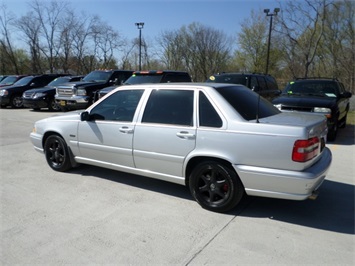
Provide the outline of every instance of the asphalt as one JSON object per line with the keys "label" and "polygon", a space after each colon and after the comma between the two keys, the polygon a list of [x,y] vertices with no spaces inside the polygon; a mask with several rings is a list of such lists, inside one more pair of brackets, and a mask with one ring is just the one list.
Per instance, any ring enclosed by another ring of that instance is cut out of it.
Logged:
{"label": "asphalt", "polygon": [[230,213],[220,214],[204,210],[193,200],[187,188],[179,185],[90,166],[83,166],[66,173],[55,172],[47,166],[44,156],[34,150],[29,140],[29,135],[36,120],[57,114],[44,111],[36,112],[25,109],[0,109],[0,213],[1,217],[0,236],[0,265],[77,265],[82,264],[89,265],[247,265],[355,265],[354,210],[355,154],[354,125],[340,130],[336,142],[327,144],[333,154],[333,162],[329,173],[320,190],[320,195],[316,200],[292,201],[254,197],[245,197],[240,205]]}

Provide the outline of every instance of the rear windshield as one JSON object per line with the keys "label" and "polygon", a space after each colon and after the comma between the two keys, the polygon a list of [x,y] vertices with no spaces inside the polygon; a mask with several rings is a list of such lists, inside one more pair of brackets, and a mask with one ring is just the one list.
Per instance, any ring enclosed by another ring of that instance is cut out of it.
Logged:
{"label": "rear windshield", "polygon": [[153,83],[160,83],[163,76],[163,75],[159,74],[161,75],[155,74],[157,75],[152,74],[146,75],[138,75],[134,74],[125,81],[124,84],[136,84]]}
{"label": "rear windshield", "polygon": [[238,84],[247,85],[247,77],[242,75],[215,75],[217,76],[212,76],[206,81],[208,82],[219,83],[223,83]]}
{"label": "rear windshield", "polygon": [[258,118],[263,118],[275,115],[281,112],[271,103],[246,87],[242,86],[229,86],[227,87],[217,87],[216,89],[231,105],[245,120],[255,120],[258,112]]}

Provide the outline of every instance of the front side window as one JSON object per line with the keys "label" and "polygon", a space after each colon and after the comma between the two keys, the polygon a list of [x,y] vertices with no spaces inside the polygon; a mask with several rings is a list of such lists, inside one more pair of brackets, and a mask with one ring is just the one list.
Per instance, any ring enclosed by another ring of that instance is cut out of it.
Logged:
{"label": "front side window", "polygon": [[193,103],[194,91],[190,90],[153,90],[148,100],[142,119],[142,123],[158,123],[165,124],[174,125],[193,126]]}
{"label": "front side window", "polygon": [[100,120],[119,121],[132,122],[135,112],[139,102],[144,90],[120,90],[113,94],[109,97],[104,100],[96,106],[91,110],[90,115],[94,120]]}

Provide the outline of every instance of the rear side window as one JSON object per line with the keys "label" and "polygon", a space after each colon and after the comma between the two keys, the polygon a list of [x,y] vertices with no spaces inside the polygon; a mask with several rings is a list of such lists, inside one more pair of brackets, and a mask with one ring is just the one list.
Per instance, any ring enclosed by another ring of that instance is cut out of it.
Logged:
{"label": "rear side window", "polygon": [[148,100],[142,119],[142,123],[158,123],[165,124],[174,125],[193,126],[193,103],[194,91],[190,90],[153,90]]}
{"label": "rear side window", "polygon": [[255,117],[263,118],[278,114],[280,111],[268,101],[262,97],[245,87],[239,86],[231,86],[229,87],[217,87],[216,89],[242,117],[246,120],[253,120],[257,118]]}
{"label": "rear side window", "polygon": [[200,126],[209,127],[214,127],[218,128],[222,127],[223,124],[222,120],[210,102],[207,98],[204,93],[200,92],[199,95],[199,124]]}
{"label": "rear side window", "polygon": [[273,78],[269,76],[266,77],[267,86],[269,90],[278,90],[278,86],[276,80]]}

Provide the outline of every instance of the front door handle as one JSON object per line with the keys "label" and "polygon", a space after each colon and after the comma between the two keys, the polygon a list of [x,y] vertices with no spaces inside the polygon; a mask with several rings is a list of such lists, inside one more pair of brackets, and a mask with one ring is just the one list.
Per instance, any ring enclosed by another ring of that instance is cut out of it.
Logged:
{"label": "front door handle", "polygon": [[123,133],[130,134],[128,133],[133,133],[133,129],[126,126],[124,126],[120,128],[119,127],[119,131]]}

